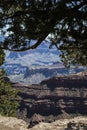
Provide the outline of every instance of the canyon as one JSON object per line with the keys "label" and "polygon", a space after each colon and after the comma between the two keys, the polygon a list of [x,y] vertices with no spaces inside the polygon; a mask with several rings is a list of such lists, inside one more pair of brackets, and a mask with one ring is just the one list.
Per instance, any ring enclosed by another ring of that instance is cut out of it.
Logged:
{"label": "canyon", "polygon": [[[18,101],[20,102],[20,106],[18,112],[18,118],[21,118],[27,121],[31,124],[30,127],[31,127],[43,121],[46,122],[52,122],[58,119],[65,118],[71,118],[71,116],[80,114],[82,115],[86,115],[87,113],[87,72],[82,72],[80,73],[75,75],[54,77],[43,81],[40,84],[36,85],[37,84],[28,85],[17,83],[12,83],[12,86],[17,89],[19,90],[19,97]],[[36,119],[32,121],[32,118],[34,119]],[[34,115],[34,118],[33,117]]]}
{"label": "canyon", "polygon": [[[44,130],[54,130],[52,129],[59,130],[77,130],[75,129],[87,130],[87,73],[86,71],[84,72],[79,72],[81,73],[65,76],[58,76],[47,79],[43,81],[39,84],[35,84],[29,85],[18,83],[11,83],[13,88],[15,88],[19,91],[19,95],[17,99],[16,99],[19,103],[20,105],[17,111],[17,118],[9,117],[4,117],[0,115],[0,130],[39,130],[37,129]],[[6,82],[10,81],[7,77],[3,77]]]}

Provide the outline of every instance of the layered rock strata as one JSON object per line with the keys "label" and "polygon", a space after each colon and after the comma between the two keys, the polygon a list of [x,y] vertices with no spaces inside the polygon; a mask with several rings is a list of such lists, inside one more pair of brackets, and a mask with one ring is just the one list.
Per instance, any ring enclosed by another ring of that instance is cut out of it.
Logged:
{"label": "layered rock strata", "polygon": [[79,75],[67,76],[58,77],[54,77],[48,80],[43,81],[38,85],[25,85],[17,83],[12,84],[15,88],[19,89],[20,93],[20,113],[21,111],[23,116],[23,110],[25,115],[29,118],[34,114],[37,113],[42,115],[45,116],[51,115],[51,114],[55,116],[56,115],[63,114],[64,112],[67,113],[71,114],[74,113],[87,114],[87,76],[86,74],[81,76],[81,73],[79,77]]}

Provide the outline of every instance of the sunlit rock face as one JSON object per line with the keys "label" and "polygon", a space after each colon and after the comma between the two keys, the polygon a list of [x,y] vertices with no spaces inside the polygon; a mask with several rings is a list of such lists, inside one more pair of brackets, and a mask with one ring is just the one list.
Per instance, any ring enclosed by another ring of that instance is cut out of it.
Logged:
{"label": "sunlit rock face", "polygon": [[18,119],[14,117],[5,117],[0,115],[0,130],[29,130],[27,129],[28,127],[28,123],[27,123],[24,121],[20,119]]}
{"label": "sunlit rock face", "polygon": [[76,129],[81,130],[79,129],[84,130],[86,130],[87,128],[87,117],[77,117],[73,119],[70,119],[58,120],[50,124],[51,123],[40,123],[40,124],[35,126],[29,130],[40,130],[38,129],[45,130],[78,130]]}
{"label": "sunlit rock face", "polygon": [[87,128],[87,117],[85,116],[86,117],[80,116],[74,118],[68,119],[55,120],[57,121],[50,123],[46,123],[42,122],[37,125],[33,126],[35,127],[29,128],[28,129],[28,124],[24,121],[16,118],[10,117],[4,117],[0,116],[0,130],[78,130],[76,129],[81,130],[79,129],[84,130],[86,130]]}

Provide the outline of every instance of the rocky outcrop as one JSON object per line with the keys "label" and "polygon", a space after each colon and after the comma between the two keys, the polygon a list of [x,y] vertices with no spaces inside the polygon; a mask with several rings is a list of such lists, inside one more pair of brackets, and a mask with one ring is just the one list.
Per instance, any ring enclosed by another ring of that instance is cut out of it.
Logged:
{"label": "rocky outcrop", "polygon": [[18,119],[14,117],[5,117],[0,115],[0,130],[27,130],[28,126],[28,124],[24,121],[20,119]]}
{"label": "rocky outcrop", "polygon": [[[80,113],[81,114],[87,114],[87,75],[85,75],[81,76],[81,73],[79,77],[79,75],[66,76],[58,77],[54,77],[48,80],[46,80],[42,82],[38,85],[27,85],[19,84],[15,83],[11,85],[16,88],[19,89],[20,93],[20,100],[19,117],[21,118],[20,114],[21,116],[22,114],[23,118],[23,119],[27,117],[28,119],[32,117],[35,113],[45,116],[45,117],[51,115],[57,116],[57,119],[59,118],[59,114],[63,116],[63,118],[69,117],[67,114]],[[24,116],[23,115],[23,113],[26,114],[26,116]],[[56,120],[54,117],[53,120],[53,121]],[[49,120],[46,120],[49,122],[50,118]],[[64,113],[68,113],[66,114]]]}
{"label": "rocky outcrop", "polygon": [[38,125],[37,125],[30,129],[28,130],[87,130],[87,118],[85,117],[77,117],[73,119],[68,119],[70,120],[66,119],[58,120],[52,123],[41,123]]}
{"label": "rocky outcrop", "polygon": [[30,120],[30,124],[29,127],[31,127],[36,126],[34,125],[41,123],[39,122],[44,122],[45,120],[46,119],[42,116],[38,114],[34,114]]}
{"label": "rocky outcrop", "polygon": [[42,122],[37,125],[33,126],[35,127],[29,128],[28,127],[28,126],[26,122],[22,120],[16,118],[10,117],[6,117],[0,116],[0,130],[87,130],[87,117],[81,116],[69,119],[65,119],[57,120],[51,123],[46,123]]}

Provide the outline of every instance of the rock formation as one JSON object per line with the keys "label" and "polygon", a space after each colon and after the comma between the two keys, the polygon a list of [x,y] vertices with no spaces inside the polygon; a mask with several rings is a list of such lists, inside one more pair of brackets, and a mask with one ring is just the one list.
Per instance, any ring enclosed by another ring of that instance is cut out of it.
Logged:
{"label": "rock formation", "polygon": [[70,120],[66,119],[58,120],[52,123],[41,123],[38,125],[37,125],[30,129],[28,130],[87,130],[87,118],[83,117],[77,117],[73,119],[68,119]]}
{"label": "rock formation", "polygon": [[87,130],[87,117],[85,117],[81,116],[69,119],[65,119],[57,120],[51,123],[46,123],[42,122],[35,126],[31,128],[28,128],[28,126],[26,122],[22,120],[16,118],[10,117],[6,117],[0,116],[0,130]]}
{"label": "rock formation", "polygon": [[[32,84],[34,85],[25,85],[18,83],[12,83],[12,86],[17,89],[19,90],[19,95],[18,102],[20,102],[20,106],[18,112],[18,118],[21,118],[27,121],[27,123],[24,121],[20,119],[9,117],[4,117],[0,116],[0,130],[46,130],[54,130],[52,129],[59,130],[83,130],[87,130],[87,118],[86,116],[84,117],[81,116],[77,117],[71,119],[71,114],[76,114],[78,113],[86,115],[87,113],[87,74],[79,73],[78,75],[66,76],[58,77],[54,77],[50,79],[43,81],[38,85]],[[45,123],[48,122],[50,123]]]}
{"label": "rock formation", "polygon": [[27,130],[28,126],[28,124],[24,121],[23,120],[12,117],[4,117],[0,115],[0,130]]}
{"label": "rock formation", "polygon": [[[13,83],[12,86],[20,90],[20,100],[19,98],[20,103],[19,114],[18,112],[19,117],[26,120],[25,118],[29,119],[36,113],[41,115],[45,117],[47,122],[50,122],[60,118],[59,114],[60,116],[61,114],[63,118],[70,117],[67,115],[72,114],[76,114],[78,113],[83,114],[87,114],[87,76],[86,74],[81,76],[81,73],[79,77],[79,75],[66,76],[58,77],[54,77],[50,79],[43,81],[38,85],[25,85],[17,83]],[[46,118],[46,117],[50,115],[55,116],[53,117],[52,116],[52,120]],[[54,118],[56,116],[58,118]]]}
{"label": "rock formation", "polygon": [[45,120],[46,119],[42,116],[38,114],[34,114],[31,119],[30,122],[29,128],[30,127],[36,126],[34,125],[41,123],[39,122],[44,122]]}

